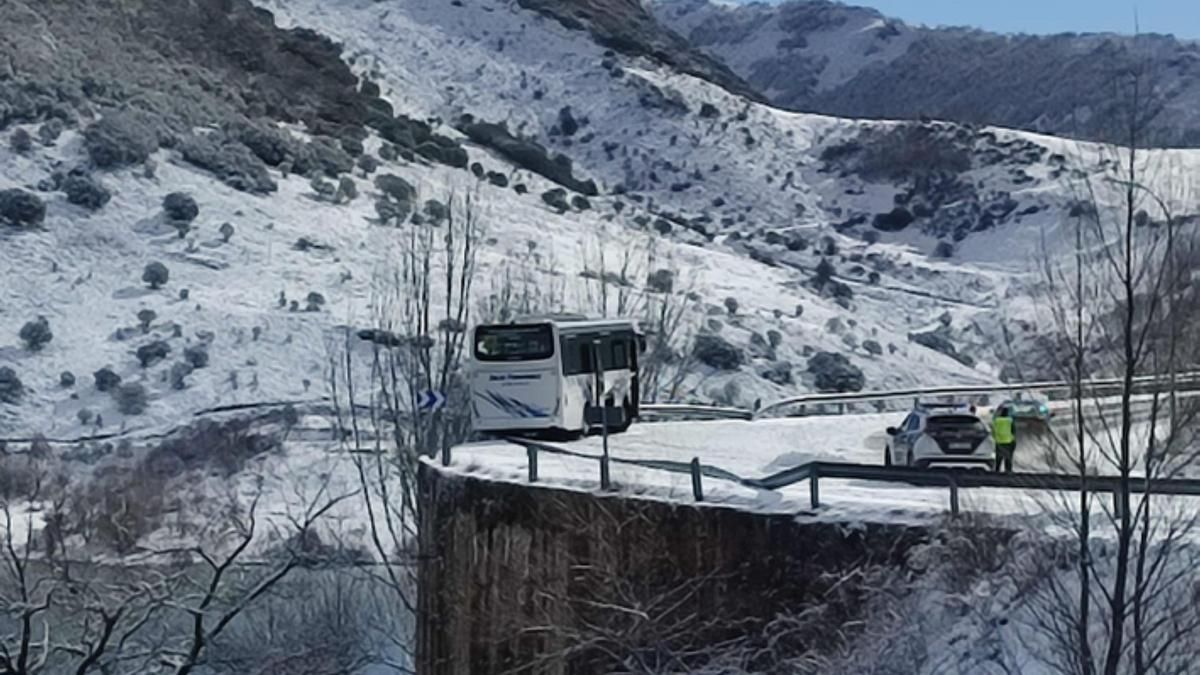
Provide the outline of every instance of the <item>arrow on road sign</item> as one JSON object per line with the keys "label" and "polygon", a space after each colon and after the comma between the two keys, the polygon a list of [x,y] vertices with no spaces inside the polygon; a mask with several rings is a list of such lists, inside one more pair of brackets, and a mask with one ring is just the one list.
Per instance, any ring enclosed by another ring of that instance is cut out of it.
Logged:
{"label": "arrow on road sign", "polygon": [[424,412],[434,412],[441,409],[446,404],[446,397],[442,392],[434,390],[426,390],[419,393],[417,402],[419,411]]}

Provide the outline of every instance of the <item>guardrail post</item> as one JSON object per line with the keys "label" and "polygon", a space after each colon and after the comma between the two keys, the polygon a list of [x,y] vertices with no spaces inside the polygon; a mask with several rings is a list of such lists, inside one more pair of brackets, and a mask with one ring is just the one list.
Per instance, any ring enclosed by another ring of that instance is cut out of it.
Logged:
{"label": "guardrail post", "polygon": [[603,455],[600,459],[600,481],[602,490],[608,491],[610,488],[610,471],[609,458]]}
{"label": "guardrail post", "polygon": [[696,456],[691,463],[691,471],[692,485],[695,501],[700,502],[704,501],[700,460]]}
{"label": "guardrail post", "polygon": [[537,448],[533,446],[527,446],[528,468],[528,479],[530,483],[534,483],[538,481],[538,461]]}
{"label": "guardrail post", "polygon": [[819,468],[813,467],[810,473],[810,496],[811,506],[814,510],[820,507],[819,488]]}
{"label": "guardrail post", "polygon": [[953,475],[950,475],[948,479],[950,494],[950,508],[952,517],[958,517],[960,511],[959,502],[959,493],[957,483]]}

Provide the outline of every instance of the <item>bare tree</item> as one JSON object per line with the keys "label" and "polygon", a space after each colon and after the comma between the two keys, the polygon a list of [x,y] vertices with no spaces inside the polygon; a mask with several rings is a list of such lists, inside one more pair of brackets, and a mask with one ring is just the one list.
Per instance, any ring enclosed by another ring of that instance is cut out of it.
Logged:
{"label": "bare tree", "polygon": [[[391,598],[415,617],[417,612],[414,555],[418,533],[417,477],[420,459],[441,452],[443,457],[469,434],[469,392],[463,367],[477,272],[477,252],[483,229],[483,219],[473,192],[461,197],[452,193],[446,200],[446,217],[441,223],[404,224],[400,244],[386,271],[377,276],[369,342],[363,346],[357,337],[348,333],[340,344],[331,345],[329,383],[343,451],[353,460],[360,484],[359,496],[367,516],[371,548],[379,564],[375,577]],[[412,661],[412,623],[408,631],[392,636],[394,647]],[[421,402],[428,391],[443,394],[447,405],[439,410],[427,410]]]}
{"label": "bare tree", "polygon": [[[1194,194],[1190,186],[1179,184],[1186,174],[1145,148],[1149,125],[1159,105],[1151,73],[1141,63],[1115,77],[1110,114],[1126,142],[1101,148],[1094,157],[1082,149],[1075,187],[1077,197],[1071,229],[1074,251],[1068,262],[1048,251],[1041,264],[1048,322],[1054,329],[1051,359],[1074,386],[1070,434],[1048,436],[1045,460],[1050,468],[1080,476],[1079,495],[1058,497],[1045,504],[1045,514],[1074,533],[1073,576],[1048,575],[1031,613],[1033,626],[1056,637],[1045,659],[1058,670],[1079,675],[1175,672],[1195,647],[1200,616],[1172,590],[1191,575],[1193,552],[1183,542],[1196,526],[1196,515],[1154,490],[1154,481],[1186,475],[1197,465],[1196,420],[1200,410],[1181,390],[1176,376],[1200,355],[1184,337],[1200,318],[1191,272],[1198,240],[1175,209]],[[1099,473],[1117,476],[1120,483],[1110,502],[1088,491],[1085,477]],[[1088,379],[1097,374],[1116,376],[1122,383],[1115,398],[1089,387]],[[1093,538],[1111,532],[1116,541],[1115,555],[1099,560],[1092,554]],[[1139,396],[1138,377],[1149,375],[1156,380]],[[1134,493],[1135,481],[1144,478],[1149,484],[1144,494]]]}

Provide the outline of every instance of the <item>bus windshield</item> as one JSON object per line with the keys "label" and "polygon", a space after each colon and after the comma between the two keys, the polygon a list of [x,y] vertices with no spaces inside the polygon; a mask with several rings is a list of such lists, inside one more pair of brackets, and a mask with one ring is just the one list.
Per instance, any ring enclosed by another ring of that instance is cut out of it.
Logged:
{"label": "bus windshield", "polygon": [[533,325],[485,326],[478,327],[475,332],[474,356],[477,360],[490,362],[505,361],[531,361],[544,360],[554,356],[554,344],[552,328],[549,324]]}

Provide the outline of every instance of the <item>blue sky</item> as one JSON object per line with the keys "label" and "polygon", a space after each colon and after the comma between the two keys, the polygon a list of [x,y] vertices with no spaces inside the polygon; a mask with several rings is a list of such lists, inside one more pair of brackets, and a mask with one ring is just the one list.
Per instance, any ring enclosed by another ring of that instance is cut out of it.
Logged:
{"label": "blue sky", "polygon": [[1200,0],[856,0],[845,0],[847,4],[856,4],[874,7],[886,14],[909,22],[933,25],[966,25],[1002,32],[1048,33],[1104,31],[1126,33],[1133,33],[1135,10],[1143,32],[1171,33],[1183,38],[1200,39]]}

